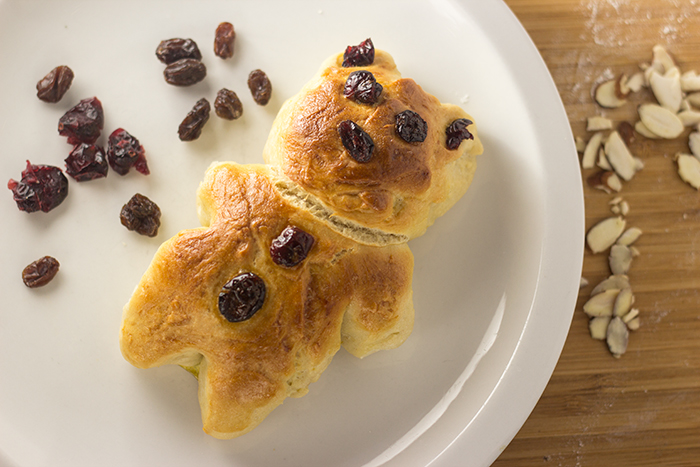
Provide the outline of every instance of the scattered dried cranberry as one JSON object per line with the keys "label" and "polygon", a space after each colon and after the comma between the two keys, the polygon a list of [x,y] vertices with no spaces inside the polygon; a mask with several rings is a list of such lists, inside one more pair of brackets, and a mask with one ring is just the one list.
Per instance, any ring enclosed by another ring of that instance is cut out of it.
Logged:
{"label": "scattered dried cranberry", "polygon": [[108,163],[103,149],[99,146],[81,143],[74,148],[65,160],[66,168],[66,173],[72,177],[77,181],[87,181],[96,179],[106,177],[108,172]]}
{"label": "scattered dried cranberry", "polygon": [[73,71],[68,66],[58,66],[52,70],[36,84],[37,95],[40,100],[51,103],[59,102],[71,86],[74,75]]}
{"label": "scattered dried cranberry", "polygon": [[198,100],[191,111],[187,115],[180,125],[178,131],[179,139],[183,141],[191,141],[195,140],[199,137],[206,122],[208,121],[210,113],[210,104],[206,98]]}
{"label": "scattered dried cranberry", "polygon": [[66,112],[59,120],[58,131],[60,135],[68,137],[68,144],[75,145],[81,143],[94,144],[100,135],[104,121],[102,103],[95,97],[82,100],[75,106]]}
{"label": "scattered dried cranberry", "polygon": [[189,86],[197,83],[203,80],[206,76],[207,71],[205,66],[201,61],[190,58],[184,58],[167,65],[163,73],[166,82],[172,85],[179,86]]}
{"label": "scattered dried cranberry", "polygon": [[306,258],[314,243],[314,237],[308,233],[295,226],[288,226],[271,242],[270,251],[271,257],[275,263],[281,266],[290,268],[295,266]]}
{"label": "scattered dried cranberry", "polygon": [[137,193],[122,208],[120,215],[121,222],[128,230],[135,231],[140,234],[151,237],[156,236],[160,225],[160,220],[161,212],[158,206],[147,197]]}
{"label": "scattered dried cranberry", "polygon": [[348,77],[345,84],[343,93],[346,98],[366,104],[373,104],[377,102],[383,89],[382,85],[376,82],[374,75],[368,71],[364,70],[360,70],[351,73]]}
{"label": "scattered dried cranberry", "polygon": [[145,157],[145,150],[138,140],[124,129],[119,128],[111,133],[108,140],[107,159],[111,168],[117,173],[121,175],[126,175],[132,167],[142,174],[146,175],[150,174]]}
{"label": "scattered dried cranberry", "polygon": [[68,194],[68,180],[58,167],[43,165],[32,165],[28,160],[26,168],[22,173],[22,177],[20,182],[10,179],[8,183],[8,187],[13,193],[13,197],[19,209],[29,213],[39,211],[48,212],[62,203]]}
{"label": "scattered dried cranberry", "polygon": [[268,77],[262,70],[256,69],[249,74],[247,83],[255,102],[259,105],[266,105],[269,101],[271,97],[272,87]]}
{"label": "scattered dried cranberry", "polygon": [[60,266],[59,262],[54,258],[50,256],[45,256],[33,262],[24,268],[22,272],[22,279],[25,285],[30,288],[35,288],[43,286],[49,283],[56,275]]}
{"label": "scattered dried cranberry", "polygon": [[374,148],[374,144],[372,138],[356,124],[348,119],[339,124],[338,130],[342,143],[349,153],[357,162],[364,163],[368,162],[371,158]]}
{"label": "scattered dried cranberry", "polygon": [[473,135],[468,131],[467,127],[474,123],[467,119],[461,118],[452,122],[446,129],[446,147],[450,150],[454,150],[458,148],[462,140],[467,139],[474,139]]}
{"label": "scattered dried cranberry", "polygon": [[187,58],[198,60],[202,58],[201,53],[197,45],[193,40],[189,39],[174,38],[167,40],[161,41],[156,51],[156,55],[159,60],[167,65],[168,65],[182,59]]}
{"label": "scattered dried cranberry", "polygon": [[247,273],[239,274],[224,285],[219,295],[218,302],[219,311],[228,322],[240,322],[250,319],[263,305],[266,294],[266,287],[264,282],[260,277],[253,273]]}
{"label": "scattered dried cranberry", "polygon": [[228,22],[221,22],[217,28],[215,33],[214,50],[215,55],[216,55],[223,59],[231,58],[234,53],[234,47],[235,31],[233,25]]}
{"label": "scattered dried cranberry", "polygon": [[375,55],[375,50],[370,37],[356,46],[348,46],[344,53],[342,65],[344,67],[369,66],[373,63]]}
{"label": "scattered dried cranberry", "polygon": [[224,88],[217,93],[214,105],[216,114],[221,118],[230,120],[234,120],[238,118],[242,115],[243,111],[242,103],[235,92]]}
{"label": "scattered dried cranberry", "polygon": [[402,139],[409,143],[416,142],[423,142],[427,135],[427,123],[422,119],[418,113],[410,110],[406,110],[396,115],[395,119],[396,125],[395,124],[396,131]]}

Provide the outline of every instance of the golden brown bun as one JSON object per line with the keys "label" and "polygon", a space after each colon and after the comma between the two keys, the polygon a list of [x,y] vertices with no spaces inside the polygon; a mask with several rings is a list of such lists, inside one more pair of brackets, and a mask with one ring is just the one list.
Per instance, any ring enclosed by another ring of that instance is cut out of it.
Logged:
{"label": "golden brown bun", "polygon": [[[124,310],[120,344],[124,357],[136,367],[146,368],[167,364],[179,364],[199,375],[199,396],[205,432],[219,438],[233,438],[249,431],[288,396],[297,397],[304,395],[309,384],[317,379],[342,344],[353,354],[361,357],[375,351],[400,345],[410,333],[413,325],[411,286],[413,257],[406,244],[377,247],[359,244],[335,232],[314,216],[289,203],[274,187],[274,178],[268,166],[224,163],[210,167],[198,192],[199,213],[205,227],[182,231],[162,245]],[[253,272],[264,280],[268,291],[262,308],[248,321],[233,323],[224,319],[218,308],[218,296],[224,284],[240,272]],[[314,236],[315,242],[306,259],[297,266],[286,268],[273,263],[269,252],[270,242],[288,225],[294,225]]]}
{"label": "golden brown bun", "polygon": [[[327,60],[318,73],[302,90],[283,105],[275,121],[264,150],[264,161],[279,168],[288,179],[289,191],[301,193],[307,204],[315,206],[311,211],[324,212],[327,219],[341,219],[331,227],[352,234],[353,229],[368,233],[357,240],[371,245],[402,242],[423,234],[436,218],[445,213],[465,192],[472,180],[476,165],[475,157],[483,151],[475,124],[468,126],[474,140],[464,140],[457,150],[447,150],[445,130],[451,122],[459,118],[473,119],[457,106],[441,103],[412,80],[401,78],[389,53],[377,50],[373,64],[365,67],[341,67],[342,53]],[[369,70],[383,87],[378,103],[371,105],[351,101],[343,96],[343,90],[348,74],[359,69]],[[375,145],[371,161],[364,163],[355,161],[344,147],[338,134],[338,125],[345,120],[352,120],[371,136]],[[428,136],[422,143],[408,143],[395,133],[395,115],[407,109],[417,112],[428,124]]]}

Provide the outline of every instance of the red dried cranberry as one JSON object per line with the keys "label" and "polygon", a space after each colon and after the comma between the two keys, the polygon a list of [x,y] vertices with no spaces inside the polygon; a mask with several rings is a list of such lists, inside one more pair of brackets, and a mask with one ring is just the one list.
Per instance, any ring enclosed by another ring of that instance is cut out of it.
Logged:
{"label": "red dried cranberry", "polygon": [[161,41],[156,51],[156,55],[159,60],[167,65],[168,65],[184,58],[189,58],[197,60],[201,60],[202,56],[197,44],[191,39],[172,38],[174,39],[165,40]]}
{"label": "red dried cranberry", "polygon": [[74,148],[65,160],[66,168],[66,173],[72,177],[77,181],[87,181],[105,177],[107,176],[108,166],[104,151],[100,146],[92,145],[81,143]]}
{"label": "red dried cranberry", "polygon": [[370,72],[365,70],[359,70],[351,73],[348,77],[345,84],[343,93],[346,98],[366,104],[373,104],[377,102],[383,89],[382,85],[376,82],[374,75]]}
{"label": "red dried cranberry", "polygon": [[121,175],[127,174],[132,167],[142,174],[146,175],[150,174],[146,161],[144,148],[137,139],[122,128],[119,128],[110,134],[108,141],[107,159],[111,168],[117,173]]}
{"label": "red dried cranberry", "polygon": [[25,285],[30,288],[35,288],[43,286],[49,283],[56,275],[60,266],[59,262],[54,258],[50,256],[45,256],[33,262],[24,268],[22,272],[22,279]]}
{"label": "red dried cranberry", "polygon": [[375,55],[375,50],[370,37],[356,46],[348,46],[344,53],[342,65],[344,67],[369,66],[373,63]]}
{"label": "red dried cranberry", "polygon": [[235,30],[232,24],[228,22],[221,22],[218,26],[215,32],[214,54],[223,59],[231,58],[234,53]]}
{"label": "red dried cranberry", "polygon": [[38,211],[49,212],[63,202],[68,194],[68,180],[58,167],[43,165],[32,165],[28,160],[26,168],[22,173],[22,177],[20,182],[10,179],[7,186],[13,193],[13,197],[19,209],[29,213]]}
{"label": "red dried cranberry", "polygon": [[36,84],[37,95],[40,100],[51,103],[58,103],[71,86],[74,75],[72,70],[66,66],[58,66],[52,70]]}
{"label": "red dried cranberry", "polygon": [[474,122],[464,118],[460,118],[452,122],[446,129],[446,146],[448,150],[456,150],[464,139],[472,139],[475,137],[466,128]]}
{"label": "red dried cranberry", "polygon": [[60,135],[68,137],[68,144],[75,145],[81,143],[94,144],[100,135],[104,121],[102,103],[95,97],[81,100],[78,104],[66,112],[59,120],[58,131]]}
{"label": "red dried cranberry", "polygon": [[160,225],[161,212],[157,204],[152,201],[147,197],[137,193],[122,208],[120,215],[120,221],[128,230],[135,231],[140,234],[151,237],[156,236]]}
{"label": "red dried cranberry", "polygon": [[295,226],[288,226],[271,242],[270,253],[273,260],[278,265],[290,268],[295,266],[306,258],[315,241],[313,236]]}
{"label": "red dried cranberry", "polygon": [[230,322],[241,322],[249,319],[263,306],[266,294],[266,287],[264,282],[260,277],[253,273],[248,272],[237,275],[223,286],[218,298],[218,304],[219,310],[223,317]]}
{"label": "red dried cranberry", "polygon": [[193,108],[181,123],[178,129],[179,139],[182,141],[192,141],[198,139],[204,126],[208,120],[210,115],[210,104],[206,98],[203,98],[196,102]]}
{"label": "red dried cranberry", "polygon": [[265,73],[262,70],[256,69],[249,74],[247,83],[254,100],[257,104],[263,106],[267,104],[271,97],[272,87],[269,79]]}
{"label": "red dried cranberry", "polygon": [[351,157],[362,164],[370,161],[374,148],[374,144],[372,138],[356,124],[348,119],[339,124],[338,131],[342,142],[344,146],[348,151]]}
{"label": "red dried cranberry", "polygon": [[395,119],[396,125],[395,124],[396,131],[402,139],[409,143],[414,142],[423,142],[427,135],[427,123],[422,119],[418,113],[410,110],[406,110],[396,115]]}

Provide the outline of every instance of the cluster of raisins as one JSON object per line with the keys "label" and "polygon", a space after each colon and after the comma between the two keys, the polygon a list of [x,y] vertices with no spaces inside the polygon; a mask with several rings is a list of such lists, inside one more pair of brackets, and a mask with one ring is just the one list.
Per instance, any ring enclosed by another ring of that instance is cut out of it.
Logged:
{"label": "cluster of raisins", "polygon": [[[196,43],[191,39],[174,38],[162,41],[156,50],[156,57],[167,65],[164,74],[167,83],[178,86],[190,86],[203,80],[206,75],[206,68],[202,61],[202,55]],[[198,100],[178,127],[178,136],[181,141],[192,141],[199,138],[205,125],[208,121],[211,111],[211,103],[205,98]],[[217,94],[214,103],[214,108],[216,115],[223,119],[230,120],[238,119],[243,113],[242,103],[235,92],[223,87]],[[235,30],[232,24],[228,22],[221,22],[216,29],[214,41],[214,54],[223,59],[231,58],[234,54]],[[258,69],[251,72],[247,82],[254,101],[259,105],[265,106],[269,101],[273,90],[269,79],[263,71]]]}

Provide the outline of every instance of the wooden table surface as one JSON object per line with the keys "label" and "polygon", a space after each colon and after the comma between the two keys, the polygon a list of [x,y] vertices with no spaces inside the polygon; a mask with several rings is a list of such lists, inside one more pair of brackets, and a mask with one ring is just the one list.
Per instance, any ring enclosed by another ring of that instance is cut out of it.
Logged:
{"label": "wooden table surface", "polygon": [[[617,194],[607,194],[584,184],[587,229],[603,218],[611,216],[609,201],[619,195],[629,203],[627,225],[639,227],[644,233],[635,245],[641,254],[632,262],[629,277],[641,318],[641,328],[630,335],[628,352],[619,359],[613,358],[603,342],[591,339],[582,306],[589,297],[592,287],[610,274],[606,254],[585,253],[583,275],[591,284],[581,289],[569,335],[556,369],[542,397],[520,432],[493,466],[700,466],[700,193],[680,180],[673,157],[678,151],[689,153],[687,132],[672,141],[650,140],[638,135],[629,148],[646,166]],[[604,115],[616,122],[638,120],[636,109],[639,103],[655,101],[649,90],[630,95],[629,104],[614,110],[601,109],[592,99],[592,91],[601,79],[638,72],[640,63],[651,61],[653,45],[662,44],[673,54],[682,72],[694,69],[700,74],[700,0],[506,0],[534,41],[551,72],[565,106],[573,133],[587,140],[586,117]],[[584,170],[584,179],[594,170]]]}

